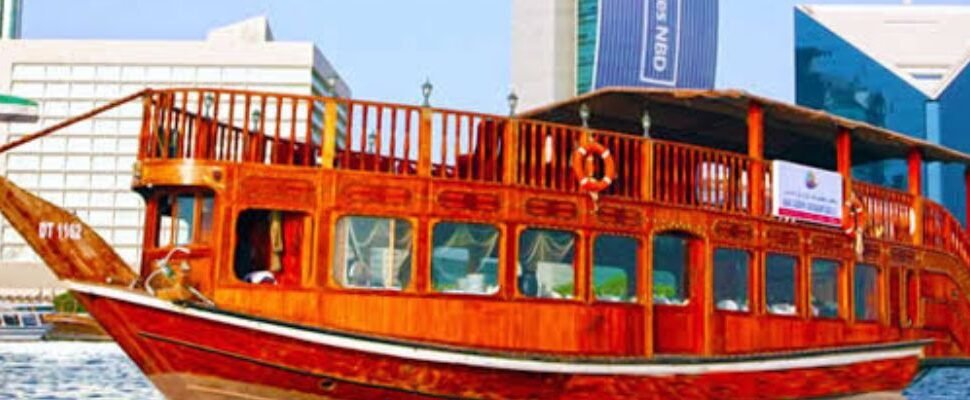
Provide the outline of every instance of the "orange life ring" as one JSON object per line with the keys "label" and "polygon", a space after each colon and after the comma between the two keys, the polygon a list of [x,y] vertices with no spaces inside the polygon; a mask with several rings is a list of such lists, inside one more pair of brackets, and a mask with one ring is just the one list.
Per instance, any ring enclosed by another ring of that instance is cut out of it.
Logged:
{"label": "orange life ring", "polygon": [[864,204],[853,193],[846,202],[850,218],[847,223],[844,231],[846,235],[852,236],[863,233],[862,231],[866,222],[866,213]]}
{"label": "orange life ring", "polygon": [[[578,181],[580,190],[597,193],[609,187],[615,177],[615,165],[609,149],[597,142],[591,141],[579,147],[573,152],[572,159],[572,167]],[[587,158],[591,156],[599,156],[603,163],[603,176],[599,178],[594,177],[595,169],[592,163],[587,163]]]}

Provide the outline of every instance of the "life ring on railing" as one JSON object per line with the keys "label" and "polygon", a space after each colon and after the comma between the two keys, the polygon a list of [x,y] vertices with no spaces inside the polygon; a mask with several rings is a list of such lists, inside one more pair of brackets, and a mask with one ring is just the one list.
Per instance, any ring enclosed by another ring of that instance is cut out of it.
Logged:
{"label": "life ring on railing", "polygon": [[[616,176],[615,171],[615,165],[609,149],[597,142],[592,141],[582,145],[575,150],[572,155],[572,167],[577,180],[579,181],[579,190],[586,191],[595,194],[609,187]],[[603,175],[600,179],[595,177],[595,168],[592,163],[587,163],[587,158],[591,156],[597,156],[603,161]]]}
{"label": "life ring on railing", "polygon": [[854,236],[863,233],[866,221],[866,212],[864,204],[852,193],[846,203],[847,209],[850,215],[847,223],[845,224],[844,233],[849,236]]}
{"label": "life ring on railing", "polygon": [[864,243],[864,235],[865,225],[867,221],[866,213],[864,204],[858,198],[854,193],[851,193],[849,198],[846,202],[846,204],[850,217],[844,230],[845,234],[849,236],[853,239],[855,252],[858,259],[863,260],[865,248]]}

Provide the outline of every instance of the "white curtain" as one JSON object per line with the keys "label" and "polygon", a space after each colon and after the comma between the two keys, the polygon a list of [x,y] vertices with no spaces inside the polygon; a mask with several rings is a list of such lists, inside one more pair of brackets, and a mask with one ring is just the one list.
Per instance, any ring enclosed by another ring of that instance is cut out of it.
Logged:
{"label": "white curtain", "polygon": [[345,235],[346,243],[342,265],[346,268],[341,280],[346,285],[350,286],[384,288],[404,288],[409,281],[413,232],[410,225],[406,220],[368,217],[346,217],[340,220],[338,231]]}

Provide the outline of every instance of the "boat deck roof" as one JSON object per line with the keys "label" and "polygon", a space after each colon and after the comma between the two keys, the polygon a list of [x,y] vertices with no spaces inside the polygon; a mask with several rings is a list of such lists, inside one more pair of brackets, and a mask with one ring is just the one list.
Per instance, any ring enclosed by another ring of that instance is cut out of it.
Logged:
{"label": "boat deck roof", "polygon": [[581,104],[586,103],[591,110],[590,127],[624,132],[641,132],[641,117],[644,109],[649,109],[651,120],[651,136],[745,153],[747,152],[747,119],[749,104],[755,102],[763,105],[765,130],[765,157],[784,159],[835,169],[834,141],[840,127],[850,130],[853,144],[853,164],[890,159],[905,159],[911,148],[918,148],[924,160],[970,165],[970,155],[867,123],[837,116],[821,111],[750,94],[739,90],[708,90],[613,87],[601,89],[573,98],[521,113],[519,117],[574,124],[581,124],[578,111]]}

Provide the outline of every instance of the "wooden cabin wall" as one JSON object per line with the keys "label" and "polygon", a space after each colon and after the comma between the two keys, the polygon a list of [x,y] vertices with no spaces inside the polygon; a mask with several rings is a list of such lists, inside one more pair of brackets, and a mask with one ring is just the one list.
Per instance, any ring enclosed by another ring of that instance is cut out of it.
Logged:
{"label": "wooden cabin wall", "polygon": [[[657,353],[724,354],[790,350],[931,336],[941,339],[929,352],[934,355],[966,354],[970,346],[970,322],[958,315],[969,311],[970,276],[961,262],[949,255],[877,240],[868,240],[862,261],[877,266],[881,300],[877,322],[856,322],[852,314],[852,277],[857,258],[849,240],[837,230],[783,223],[766,218],[649,203],[603,199],[595,207],[588,196],[557,194],[496,184],[454,182],[358,172],[225,164],[206,173],[181,174],[173,184],[192,184],[212,189],[217,195],[214,242],[193,249],[191,282],[224,308],[313,327],[487,349],[585,355],[642,356]],[[339,288],[331,278],[332,243],[337,219],[343,215],[396,216],[410,220],[416,235],[410,284],[403,292]],[[499,293],[490,296],[432,293],[429,280],[431,225],[440,220],[496,222],[502,236]],[[307,214],[308,227],[299,282],[277,285],[248,285],[234,276],[232,262],[235,243],[235,220],[242,209],[279,209]],[[516,293],[515,263],[519,231],[527,227],[568,229],[578,234],[576,277],[579,298],[572,300],[531,299]],[[639,296],[635,303],[592,302],[588,279],[591,272],[590,239],[600,231],[637,237],[640,243]],[[697,239],[692,243],[690,277],[694,302],[687,307],[652,305],[651,250],[653,234],[670,231],[686,232]],[[713,251],[720,246],[749,250],[749,312],[716,311],[713,302]],[[764,262],[767,252],[797,255],[798,316],[778,316],[765,313]],[[809,267],[814,257],[840,261],[840,319],[820,320],[809,316]],[[149,248],[145,257],[147,263],[161,253]]]}

